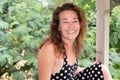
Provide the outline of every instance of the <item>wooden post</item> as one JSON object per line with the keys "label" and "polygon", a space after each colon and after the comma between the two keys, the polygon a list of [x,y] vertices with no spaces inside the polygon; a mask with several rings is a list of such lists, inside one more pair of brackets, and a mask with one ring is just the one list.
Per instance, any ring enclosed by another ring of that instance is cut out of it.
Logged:
{"label": "wooden post", "polygon": [[108,66],[109,56],[109,20],[110,6],[110,0],[97,0],[97,24],[96,22],[97,27],[97,31],[96,35],[97,33],[96,40],[96,58],[97,60],[102,62]]}

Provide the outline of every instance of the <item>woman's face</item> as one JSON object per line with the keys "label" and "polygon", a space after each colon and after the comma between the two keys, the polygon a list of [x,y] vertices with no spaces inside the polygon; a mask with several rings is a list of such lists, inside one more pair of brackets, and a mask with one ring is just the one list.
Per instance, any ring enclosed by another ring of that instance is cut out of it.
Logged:
{"label": "woman's face", "polygon": [[75,11],[71,10],[66,10],[62,12],[61,11],[59,18],[59,29],[57,30],[59,30],[61,34],[62,40],[75,40],[79,33],[80,29],[80,24],[78,18],[78,17]]}

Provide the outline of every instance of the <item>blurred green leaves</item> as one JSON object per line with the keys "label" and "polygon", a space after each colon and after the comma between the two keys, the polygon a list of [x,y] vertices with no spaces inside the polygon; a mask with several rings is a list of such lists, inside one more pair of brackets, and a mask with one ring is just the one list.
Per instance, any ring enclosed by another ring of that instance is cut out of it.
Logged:
{"label": "blurred green leaves", "polygon": [[[15,80],[24,80],[29,78],[30,77],[35,78],[33,79],[38,80],[37,69],[37,51],[41,42],[47,37],[51,16],[51,11],[47,8],[49,7],[43,7],[43,5],[37,0],[16,0],[0,0],[0,77],[5,74],[12,77]],[[28,61],[26,62],[21,64],[21,61]],[[26,72],[27,70],[28,72],[27,74]],[[20,66],[23,65],[24,63],[24,66]],[[30,71],[31,74],[29,74]],[[16,67],[17,66],[19,67]],[[23,73],[25,74],[22,74]]]}

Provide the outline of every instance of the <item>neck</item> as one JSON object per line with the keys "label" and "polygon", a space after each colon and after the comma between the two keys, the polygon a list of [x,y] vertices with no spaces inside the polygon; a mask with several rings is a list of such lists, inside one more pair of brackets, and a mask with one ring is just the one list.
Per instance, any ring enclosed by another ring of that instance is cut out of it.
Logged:
{"label": "neck", "polygon": [[74,45],[74,41],[69,41],[71,40],[67,41],[64,41],[64,46],[66,50],[66,54],[68,55],[72,55],[76,56],[76,54],[74,53],[76,53]]}
{"label": "neck", "polygon": [[65,48],[69,50],[73,50],[74,48],[74,44],[73,46],[74,41],[72,40],[63,40]]}

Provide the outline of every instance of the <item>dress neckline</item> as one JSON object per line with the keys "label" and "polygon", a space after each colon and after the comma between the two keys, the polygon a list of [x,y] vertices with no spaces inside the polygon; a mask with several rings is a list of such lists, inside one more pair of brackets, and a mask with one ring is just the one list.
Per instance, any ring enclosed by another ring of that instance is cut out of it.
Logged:
{"label": "dress neckline", "polygon": [[63,46],[63,52],[66,63],[68,65],[72,67],[73,66],[76,64],[78,64],[78,61],[77,58],[73,65],[68,64],[68,60],[66,52],[65,46]]}

